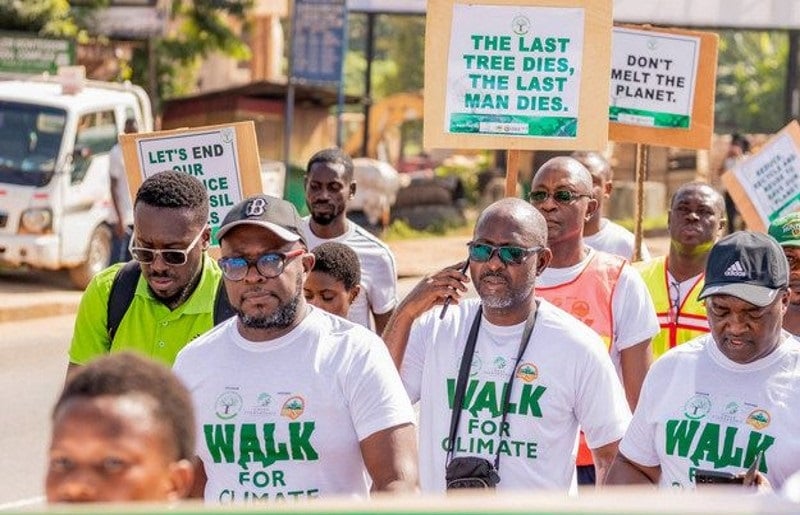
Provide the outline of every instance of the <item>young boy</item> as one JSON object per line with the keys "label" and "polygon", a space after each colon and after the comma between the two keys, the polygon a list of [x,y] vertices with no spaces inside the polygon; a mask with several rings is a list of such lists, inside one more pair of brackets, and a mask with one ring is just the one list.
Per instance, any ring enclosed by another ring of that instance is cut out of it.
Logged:
{"label": "young boy", "polygon": [[194,471],[191,461],[195,453],[194,416],[189,392],[169,369],[148,359],[129,353],[119,353],[97,359],[80,369],[70,377],[52,412],[52,433],[45,487],[48,502],[171,501],[189,496],[194,479]]}
{"label": "young boy", "polygon": [[314,306],[346,319],[351,304],[359,293],[361,276],[360,266],[357,254],[349,247],[339,242],[326,242],[313,249],[315,264],[304,285],[304,294],[307,301]]}

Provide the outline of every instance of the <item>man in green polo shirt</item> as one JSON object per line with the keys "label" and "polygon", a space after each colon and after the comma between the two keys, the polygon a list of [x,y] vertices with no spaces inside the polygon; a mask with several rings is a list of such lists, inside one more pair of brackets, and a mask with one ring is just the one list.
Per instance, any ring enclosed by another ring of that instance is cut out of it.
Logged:
{"label": "man in green polo shirt", "polygon": [[134,232],[131,243],[131,253],[142,269],[133,298],[113,337],[109,337],[107,314],[112,285],[122,264],[116,264],[97,274],[85,291],[79,307],[69,354],[69,370],[110,352],[134,350],[171,366],[177,354],[189,341],[213,327],[213,311],[221,273],[214,260],[205,255],[210,242],[210,229],[207,223],[209,212],[208,196],[202,184],[195,178],[183,172],[167,171],[156,174],[144,181],[137,193],[134,205]]}

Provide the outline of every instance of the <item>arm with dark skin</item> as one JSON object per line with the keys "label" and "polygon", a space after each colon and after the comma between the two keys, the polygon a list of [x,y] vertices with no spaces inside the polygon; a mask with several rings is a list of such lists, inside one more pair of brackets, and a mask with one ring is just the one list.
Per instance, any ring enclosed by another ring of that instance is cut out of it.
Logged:
{"label": "arm with dark skin", "polygon": [[414,493],[418,491],[418,471],[416,435],[414,425],[407,423],[382,430],[372,434],[360,442],[360,446],[363,460],[373,482],[372,492],[403,493]]}
{"label": "arm with dark skin", "polygon": [[449,296],[452,304],[457,304],[461,294],[467,291],[465,283],[469,282],[469,277],[460,271],[464,263],[454,267],[449,267],[428,276],[421,280],[396,308],[383,331],[382,336],[388,348],[396,367],[400,369],[406,351],[409,335],[414,321],[421,315],[436,305],[442,305]]}
{"label": "arm with dark skin", "polygon": [[652,361],[651,343],[651,339],[648,339],[620,351],[620,361],[622,380],[627,401],[632,412],[634,411],[638,402],[643,382]]}
{"label": "arm with dark skin", "polygon": [[596,485],[602,485],[614,460],[618,453],[619,440],[613,442],[591,450],[596,472]]}
{"label": "arm with dark skin", "polygon": [[377,314],[373,312],[373,317],[375,325],[375,330],[378,335],[382,334],[391,317],[395,310],[393,309],[381,314]]}
{"label": "arm with dark skin", "polygon": [[[657,485],[661,475],[661,466],[650,467],[639,464],[628,459],[622,453],[617,453],[611,466],[606,476],[602,482],[605,485]],[[598,474],[598,484],[601,484],[600,478]]]}

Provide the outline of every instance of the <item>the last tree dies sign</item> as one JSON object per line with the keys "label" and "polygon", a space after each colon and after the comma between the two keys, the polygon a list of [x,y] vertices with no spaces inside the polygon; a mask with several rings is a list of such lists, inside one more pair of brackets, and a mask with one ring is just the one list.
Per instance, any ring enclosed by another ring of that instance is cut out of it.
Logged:
{"label": "the last tree dies sign", "polygon": [[580,76],[584,29],[584,10],[579,8],[559,8],[456,4],[453,8],[452,29],[448,59],[448,80],[445,110],[445,131],[454,134],[486,134],[516,136],[574,138],[578,130],[578,106],[580,94]]}

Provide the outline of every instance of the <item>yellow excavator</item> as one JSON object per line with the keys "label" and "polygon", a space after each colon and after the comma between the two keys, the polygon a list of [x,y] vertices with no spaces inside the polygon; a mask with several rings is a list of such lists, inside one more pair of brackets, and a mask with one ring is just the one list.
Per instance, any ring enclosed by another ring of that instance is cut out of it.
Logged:
{"label": "yellow excavator", "polygon": [[[423,116],[423,96],[421,92],[413,93],[404,92],[391,95],[373,104],[369,113],[368,141],[366,147],[366,157],[380,159],[396,165],[401,159],[401,146],[402,142],[401,131],[404,122],[421,120]],[[344,149],[350,156],[358,156],[362,154],[363,144],[363,130],[354,130],[344,144]]]}

